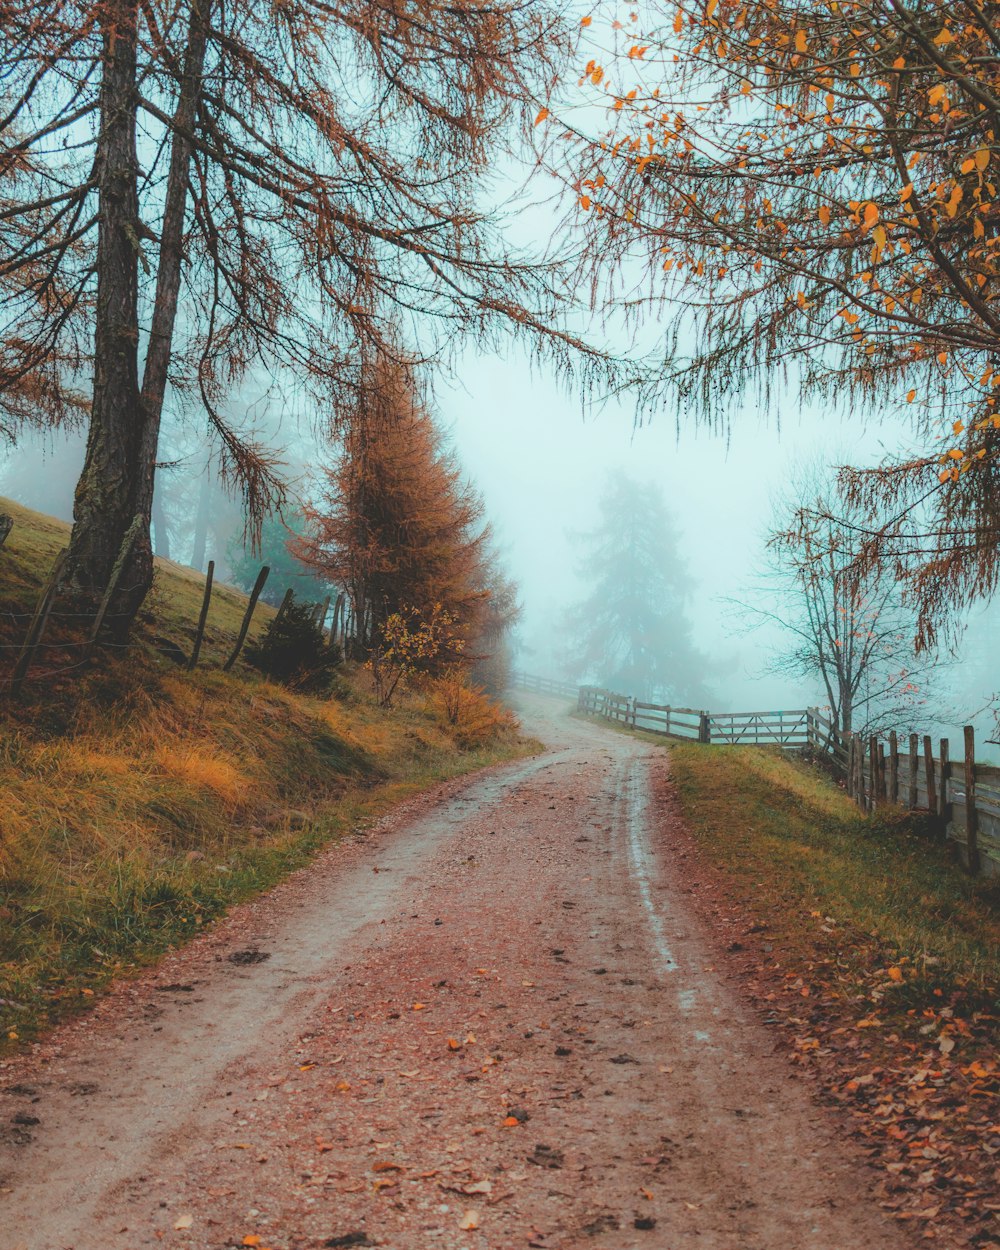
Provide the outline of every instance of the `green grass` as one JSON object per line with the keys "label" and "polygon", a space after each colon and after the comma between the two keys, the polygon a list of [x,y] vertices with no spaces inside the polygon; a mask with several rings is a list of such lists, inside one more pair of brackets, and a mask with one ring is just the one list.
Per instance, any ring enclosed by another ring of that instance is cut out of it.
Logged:
{"label": "green grass", "polygon": [[[166,636],[189,651],[205,582],[194,572],[158,561],[156,587],[143,609],[134,645],[123,654],[101,650],[88,665],[50,672],[79,659],[71,623],[55,619],[50,637],[57,645],[42,657],[21,698],[0,701],[0,1047],[17,1045],[88,1002],[112,979],[154,959],[238,902],[272,885],[334,839],[401,799],[440,780],[538,749],[491,714],[480,716],[482,746],[463,750],[470,724],[450,725],[433,697],[409,694],[390,712],[376,706],[365,671],[346,668],[331,699],[308,698],[263,680],[241,661],[229,675],[219,669],[232,647],[247,600],[224,586],[215,590],[200,666],[192,674],[163,657],[155,641]],[[41,581],[67,534],[67,526],[0,501],[0,509],[15,514],[15,528],[0,555],[0,642],[19,641]],[[260,604],[253,632],[261,629],[273,610]]]}
{"label": "green grass", "polygon": [[797,929],[816,930],[817,922],[830,915],[840,924],[871,935],[910,964],[914,972],[935,979],[952,976],[986,987],[1000,983],[1000,891],[996,883],[972,881],[952,859],[949,852],[899,808],[866,817],[823,773],[791,757],[768,749],[677,745],[670,747],[671,771],[686,823],[710,859],[725,870],[738,892],[794,940]]}

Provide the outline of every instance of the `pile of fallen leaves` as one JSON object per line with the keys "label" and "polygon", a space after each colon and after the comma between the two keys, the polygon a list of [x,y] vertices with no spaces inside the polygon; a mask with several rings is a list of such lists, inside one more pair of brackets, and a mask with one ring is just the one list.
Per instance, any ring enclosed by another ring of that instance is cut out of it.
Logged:
{"label": "pile of fallen leaves", "polygon": [[758,891],[717,863],[710,848],[689,835],[674,851],[682,860],[692,899],[730,959],[739,965],[747,990],[768,1025],[780,1029],[792,1063],[815,1082],[822,1098],[843,1110],[850,1135],[859,1142],[881,1178],[875,1186],[880,1205],[909,1228],[911,1241],[980,1250],[1000,1249],[1000,987],[955,975],[929,956],[909,956],[876,937],[820,911],[789,907],[777,881]]}
{"label": "pile of fallen leaves", "polygon": [[884,1176],[877,1188],[881,1206],[914,1227],[913,1237],[981,1248],[1000,1246],[1000,1072],[995,994],[957,982],[946,983],[885,947],[869,935],[845,930],[831,917],[810,913],[817,930],[811,954],[777,941],[758,941],[761,956],[748,967],[750,990],[769,1023],[783,1027],[795,1063],[813,1075],[827,1097],[848,1112],[851,1132]]}

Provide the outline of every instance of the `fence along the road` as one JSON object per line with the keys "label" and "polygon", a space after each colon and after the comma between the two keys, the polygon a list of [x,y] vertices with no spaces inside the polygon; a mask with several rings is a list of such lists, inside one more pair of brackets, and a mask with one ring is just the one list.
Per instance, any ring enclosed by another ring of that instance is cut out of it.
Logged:
{"label": "fence along the road", "polygon": [[965,727],[962,752],[953,760],[949,739],[941,739],[935,756],[930,736],[910,735],[903,751],[894,732],[883,742],[878,736],[842,735],[818,708],[772,711],[719,713],[647,703],[594,686],[573,687],[568,683],[517,673],[514,684],[540,692],[576,698],[578,711],[619,725],[683,741],[735,745],[770,745],[790,749],[808,749],[827,757],[844,782],[847,793],[867,812],[887,802],[930,814],[941,836],[954,844],[973,874],[1000,875],[1000,768],[975,762],[974,729]]}

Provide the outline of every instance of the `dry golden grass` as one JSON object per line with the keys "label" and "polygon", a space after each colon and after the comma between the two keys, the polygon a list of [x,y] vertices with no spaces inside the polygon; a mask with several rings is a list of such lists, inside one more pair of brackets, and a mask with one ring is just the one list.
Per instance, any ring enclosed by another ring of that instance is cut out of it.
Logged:
{"label": "dry golden grass", "polygon": [[[126,654],[99,652],[91,665],[48,677],[45,670],[76,659],[70,630],[57,620],[52,627],[56,647],[42,659],[22,698],[0,701],[0,792],[3,796],[0,880],[0,1037],[15,1043],[72,1008],[88,1003],[94,988],[187,936],[234,901],[270,885],[356,821],[435,781],[531,749],[507,727],[470,754],[459,731],[417,695],[404,696],[390,713],[374,705],[367,674],[345,670],[333,699],[305,697],[266,681],[240,662],[231,674],[221,672],[243,614],[246,597],[225,587],[215,593],[200,665],[192,674],[165,659],[152,640],[167,637],[188,649],[202,598],[203,578],[189,570],[158,561],[156,590],[144,607],[136,644]],[[15,514],[15,528],[0,555],[0,644],[17,643],[51,558],[66,539],[67,526],[1,501],[0,509]],[[272,611],[261,606],[253,633]]]}

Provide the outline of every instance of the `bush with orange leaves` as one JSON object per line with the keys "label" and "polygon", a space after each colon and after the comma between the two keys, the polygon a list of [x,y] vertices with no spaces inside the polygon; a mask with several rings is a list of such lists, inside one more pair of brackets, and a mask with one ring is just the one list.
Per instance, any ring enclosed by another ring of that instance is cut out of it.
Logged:
{"label": "bush with orange leaves", "polygon": [[458,746],[464,750],[473,749],[514,732],[519,728],[519,722],[511,711],[489,698],[482,687],[469,682],[466,671],[457,666],[451,666],[443,674],[429,682],[429,707],[436,716],[448,725]]}

